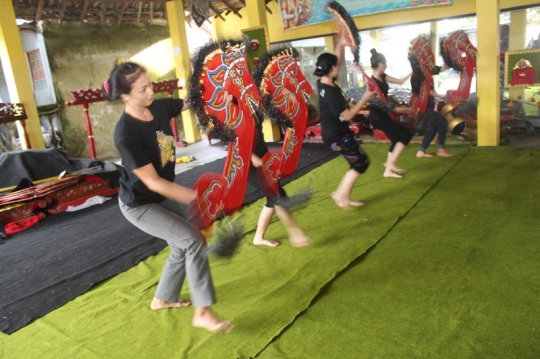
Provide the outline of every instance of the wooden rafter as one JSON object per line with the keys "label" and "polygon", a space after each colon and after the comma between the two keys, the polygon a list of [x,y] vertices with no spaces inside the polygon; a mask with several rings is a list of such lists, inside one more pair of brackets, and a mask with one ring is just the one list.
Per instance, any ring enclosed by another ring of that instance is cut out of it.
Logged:
{"label": "wooden rafter", "polygon": [[121,9],[118,19],[118,24],[121,24],[122,22],[123,16],[125,12],[125,10],[127,6],[127,2],[123,2],[125,3],[122,3]]}
{"label": "wooden rafter", "polygon": [[59,23],[61,23],[64,18],[68,3],[68,1],[67,0],[63,0],[61,9]]}
{"label": "wooden rafter", "polygon": [[242,18],[242,16],[239,12],[239,11],[232,7],[230,5],[227,1],[229,0],[222,0],[223,4],[228,8],[235,14],[241,18]]}
{"label": "wooden rafter", "polygon": [[45,0],[40,0],[38,6],[36,13],[35,21],[40,21],[42,16],[45,3]]}
{"label": "wooden rafter", "polygon": [[105,21],[108,4],[108,0],[104,0],[102,3],[102,7],[100,17],[100,22],[102,25]]}
{"label": "wooden rafter", "polygon": [[209,3],[209,8],[214,12],[215,16],[217,16],[218,17],[224,21],[226,21],[224,17],[217,11],[211,3]]}
{"label": "wooden rafter", "polygon": [[142,12],[143,2],[139,2],[138,5],[137,19],[137,23],[140,23],[141,17]]}
{"label": "wooden rafter", "polygon": [[83,6],[83,10],[82,8],[81,14],[80,21],[83,22],[85,21],[87,14],[89,3],[90,0],[85,0]]}

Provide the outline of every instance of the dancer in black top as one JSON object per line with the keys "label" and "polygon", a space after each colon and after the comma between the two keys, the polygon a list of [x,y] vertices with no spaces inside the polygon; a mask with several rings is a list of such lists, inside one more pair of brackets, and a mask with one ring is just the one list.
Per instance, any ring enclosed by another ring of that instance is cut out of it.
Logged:
{"label": "dancer in black top", "polygon": [[[446,96],[440,95],[433,89],[433,80],[431,80],[428,103],[427,104],[425,113],[421,115],[429,119],[428,127],[418,151],[415,157],[423,157],[428,158],[434,156],[425,152],[436,135],[438,138],[437,143],[438,145],[437,156],[446,157],[450,157],[454,155],[446,150],[446,137],[448,129],[448,122],[444,116],[435,110],[435,98],[446,99]],[[413,93],[419,94],[421,90],[422,82],[414,72],[411,78],[411,88]],[[442,67],[434,66],[432,69],[432,75],[438,75],[441,71],[445,71],[448,67],[445,63]]]}
{"label": "dancer in black top", "polygon": [[352,200],[351,193],[354,186],[361,174],[365,173],[370,164],[369,158],[356,140],[354,134],[349,127],[349,122],[361,109],[374,94],[367,88],[363,96],[354,106],[350,107],[345,95],[335,81],[339,74],[340,68],[340,61],[343,57],[343,51],[346,43],[344,39],[340,39],[335,50],[336,55],[328,53],[323,53],[318,57],[314,74],[320,78],[317,84],[319,96],[319,111],[323,142],[330,148],[338,153],[346,159],[350,166],[349,170],[345,174],[336,190],[331,195],[338,206],[344,209],[351,209],[356,206],[363,206],[363,202]]}
{"label": "dancer in black top", "polygon": [[180,298],[181,289],[186,276],[191,290],[191,299],[195,308],[191,326],[212,331],[231,330],[233,326],[229,322],[219,319],[209,308],[216,300],[207,254],[206,239],[202,233],[188,222],[178,202],[188,204],[196,199],[196,191],[175,183],[175,141],[169,120],[189,108],[189,102],[178,99],[153,99],[152,83],[145,69],[135,63],[127,62],[115,67],[103,85],[104,95],[110,100],[123,100],[125,107],[115,128],[114,141],[122,159],[123,172],[120,181],[119,203],[121,211],[127,220],[146,233],[165,240],[169,244],[171,252],[165,265],[150,307],[154,310],[189,306],[192,302]]}
{"label": "dancer in black top", "polygon": [[[399,157],[412,138],[412,134],[408,129],[398,122],[393,120],[389,114],[384,110],[371,106],[369,114],[369,119],[373,128],[383,131],[390,140],[391,144],[385,165],[384,177],[402,178],[405,171],[396,165]],[[398,79],[390,76],[385,73],[387,65],[385,56],[372,48],[371,64],[373,71],[372,77],[386,98],[388,95],[389,87],[388,83],[399,84],[403,84],[410,76],[410,74],[404,78]],[[412,109],[409,107],[396,107],[392,110],[399,115],[412,115]]]}

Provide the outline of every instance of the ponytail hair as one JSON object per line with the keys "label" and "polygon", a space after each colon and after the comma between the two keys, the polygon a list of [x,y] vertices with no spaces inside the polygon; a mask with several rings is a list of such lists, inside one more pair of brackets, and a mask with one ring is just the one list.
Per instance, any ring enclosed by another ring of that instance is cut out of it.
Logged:
{"label": "ponytail hair", "polygon": [[125,62],[114,67],[110,74],[109,79],[103,82],[102,89],[102,93],[105,98],[110,101],[119,100],[122,94],[129,94],[132,88],[133,83],[139,78],[141,74],[146,73],[146,69],[136,63],[130,62]]}
{"label": "ponytail hair", "polygon": [[329,74],[331,70],[332,66],[337,66],[338,62],[338,59],[336,55],[328,53],[323,53],[317,58],[316,67],[313,74],[318,77],[321,77]]}
{"label": "ponytail hair", "polygon": [[375,69],[377,68],[380,62],[386,63],[386,59],[384,55],[380,53],[377,52],[375,48],[374,48],[370,50],[370,51],[372,55],[370,59],[371,65],[372,68]]}

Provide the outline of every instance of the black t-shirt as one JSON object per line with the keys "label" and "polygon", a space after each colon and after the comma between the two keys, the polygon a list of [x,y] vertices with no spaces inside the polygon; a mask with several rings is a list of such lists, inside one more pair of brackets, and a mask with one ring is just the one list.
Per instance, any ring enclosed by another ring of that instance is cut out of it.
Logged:
{"label": "black t-shirt", "polygon": [[[391,116],[385,111],[374,107],[370,107],[369,116],[368,115],[369,120],[372,124],[376,123],[382,120],[392,120]],[[377,78],[373,77],[372,78],[377,84],[383,94],[384,94],[385,98],[388,98],[389,85],[386,81],[386,75],[384,72],[381,76],[383,81],[378,80]]]}
{"label": "black t-shirt", "polygon": [[183,106],[183,99],[159,99],[153,101],[149,109],[154,117],[153,121],[142,121],[132,117],[124,112],[116,125],[114,136],[115,145],[120,153],[124,170],[121,175],[119,196],[121,201],[125,204],[132,207],[150,203],[158,203],[164,200],[163,196],[149,190],[139,178],[132,171],[151,163],[160,177],[173,182],[175,175],[175,141],[170,123],[171,119],[179,114]]}
{"label": "black t-shirt", "polygon": [[350,130],[348,121],[340,121],[340,114],[348,108],[346,97],[339,86],[331,86],[323,83],[319,80],[317,84],[319,96],[319,114],[322,130],[321,132],[323,140],[327,144],[335,142],[351,132]]}

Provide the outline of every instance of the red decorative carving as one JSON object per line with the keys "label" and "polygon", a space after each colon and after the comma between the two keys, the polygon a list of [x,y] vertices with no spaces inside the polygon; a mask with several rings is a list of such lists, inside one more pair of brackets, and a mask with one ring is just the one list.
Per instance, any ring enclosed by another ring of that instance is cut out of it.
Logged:
{"label": "red decorative carving", "polygon": [[[89,104],[96,102],[107,101],[103,96],[101,89],[98,88],[94,89],[87,88],[89,89],[82,89],[70,92],[72,99],[73,100],[65,102],[65,106],[70,106],[79,105],[83,107],[85,121],[85,125],[87,134],[90,153],[92,159],[97,159],[97,156],[89,111]],[[178,79],[171,79],[158,82],[152,82],[154,93],[167,93],[170,99],[172,97],[174,91],[183,89],[178,84]],[[174,117],[171,121],[171,125],[176,142],[177,147],[184,147],[188,144],[184,142],[178,142],[177,127]]]}

